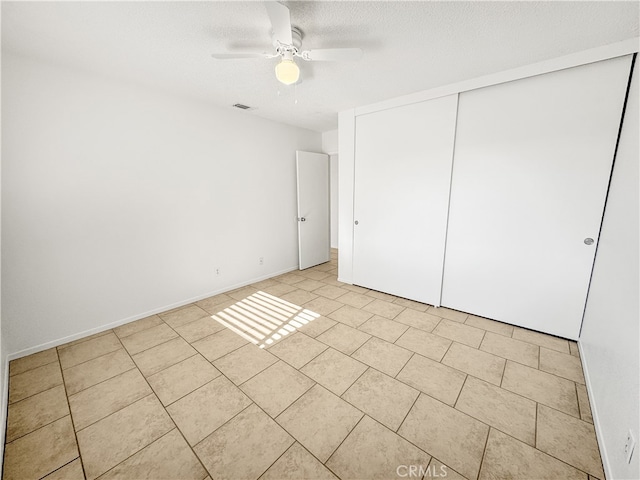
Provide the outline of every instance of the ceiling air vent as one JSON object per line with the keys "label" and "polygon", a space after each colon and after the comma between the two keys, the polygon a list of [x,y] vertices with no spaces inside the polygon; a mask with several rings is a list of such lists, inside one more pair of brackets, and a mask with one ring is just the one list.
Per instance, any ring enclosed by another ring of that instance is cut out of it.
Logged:
{"label": "ceiling air vent", "polygon": [[247,110],[251,109],[251,107],[243,104],[237,103],[232,106],[234,107],[243,110]]}

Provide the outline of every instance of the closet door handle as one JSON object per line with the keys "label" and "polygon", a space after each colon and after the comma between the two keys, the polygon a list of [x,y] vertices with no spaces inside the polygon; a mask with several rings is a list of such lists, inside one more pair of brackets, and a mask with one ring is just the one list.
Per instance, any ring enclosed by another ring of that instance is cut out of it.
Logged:
{"label": "closet door handle", "polygon": [[354,222],[356,226],[357,224],[358,226],[359,222],[357,220]]}
{"label": "closet door handle", "polygon": [[594,240],[592,238],[588,237],[584,239],[584,244],[588,245],[592,245],[594,242]]}

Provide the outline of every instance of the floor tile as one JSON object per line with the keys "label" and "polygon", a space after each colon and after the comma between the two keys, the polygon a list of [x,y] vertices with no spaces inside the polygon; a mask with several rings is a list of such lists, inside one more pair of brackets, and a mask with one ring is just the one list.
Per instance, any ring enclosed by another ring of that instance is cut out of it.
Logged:
{"label": "floor tile", "polygon": [[273,346],[269,348],[269,352],[296,368],[300,368],[324,351],[328,347],[322,343],[300,332],[296,332]]}
{"label": "floor tile", "polygon": [[311,321],[307,324],[299,328],[298,331],[303,333],[308,336],[315,338],[330,328],[334,326],[338,322],[331,320],[324,316],[321,316]]}
{"label": "floor tile", "polygon": [[592,412],[591,411],[590,404],[586,387],[583,385],[577,384],[576,386],[578,398],[580,414],[580,418],[583,420],[593,424]]}
{"label": "floor tile", "polygon": [[225,377],[220,376],[167,407],[168,412],[189,443],[193,446],[251,404],[251,400],[238,388]]}
{"label": "floor tile", "polygon": [[128,370],[135,368],[135,364],[123,348],[115,351],[79,365],[70,368],[64,371],[64,381],[68,395],[72,395],[78,392],[110,378],[114,377]]}
{"label": "floor tile", "polygon": [[404,366],[412,355],[410,351],[391,343],[387,342],[376,337],[372,337],[356,351],[352,354],[352,358],[357,360],[381,371],[391,376],[395,376]]}
{"label": "floor tile", "polygon": [[266,412],[273,417],[277,416],[309,389],[316,383],[293,368],[283,361],[279,361],[249,380],[240,387],[246,394]]}
{"label": "floor tile", "polygon": [[337,302],[338,301],[342,303],[353,307],[359,309],[374,301],[374,298],[363,294],[351,291],[347,291],[349,292],[337,298]]}
{"label": "floor tile", "polygon": [[444,319],[434,328],[433,333],[437,335],[478,349],[485,334],[484,330],[473,327],[452,320]]}
{"label": "floor tile", "polygon": [[346,325],[356,328],[373,316],[374,314],[346,305],[331,313],[328,317]]}
{"label": "floor tile", "polygon": [[316,381],[336,395],[341,395],[367,370],[367,366],[336,350],[329,348],[302,368],[301,372]]}
{"label": "floor tile", "polygon": [[514,339],[520,340],[543,347],[545,347],[563,353],[570,353],[568,341],[564,339],[522,328],[515,328],[513,334]]}
{"label": "floor tile", "polygon": [[251,284],[251,287],[256,288],[254,289],[262,290],[268,287],[269,287],[283,283],[273,278],[267,278],[267,279]]}
{"label": "floor tile", "polygon": [[154,395],[150,395],[107,417],[77,433],[78,442],[81,452],[87,480],[91,480],[104,473],[127,458],[174,428],[173,423]]}
{"label": "floor tile", "polygon": [[283,283],[292,284],[298,283],[302,281],[306,278],[296,273],[288,273],[275,278],[279,281]]}
{"label": "floor tile", "polygon": [[64,466],[44,477],[43,476],[43,480],[85,480],[83,469],[80,458],[75,459]]}
{"label": "floor tile", "polygon": [[210,314],[218,313],[222,309],[219,306],[236,300],[225,294],[221,294],[210,297],[206,298],[202,300],[195,302],[195,306],[196,305]]}
{"label": "floor tile", "polygon": [[76,431],[81,430],[101,419],[153,393],[141,373],[136,369],[132,369],[120,374],[69,397],[69,402]]}
{"label": "floor tile", "polygon": [[60,349],[58,351],[61,367],[66,369],[105,354],[107,354],[123,347],[117,337],[114,333],[110,333],[91,340],[72,346]]}
{"label": "floor tile", "polygon": [[222,479],[256,479],[272,465],[293,443],[294,439],[273,420],[255,405],[252,405],[206,438],[194,448],[196,452],[213,478]]}
{"label": "floor tile", "polygon": [[421,394],[398,431],[400,435],[453,468],[467,478],[477,478],[489,429],[485,424],[426,395]]}
{"label": "floor tile", "polygon": [[356,350],[372,336],[341,323],[338,324],[316,337],[316,339],[348,355],[352,354]]}
{"label": "floor tile", "polygon": [[321,296],[317,298],[308,302],[304,305],[304,308],[324,316],[328,315],[343,306],[343,304],[337,301]]}
{"label": "floor tile", "polygon": [[442,319],[438,317],[424,312],[415,311],[417,310],[407,308],[398,315],[393,321],[399,322],[412,327],[429,332],[432,332],[433,330]]}
{"label": "floor tile", "polygon": [[74,432],[70,416],[66,416],[52,423],[5,445],[5,450],[3,479],[8,480],[19,480],[38,479],[69,463],[79,455]]}
{"label": "floor tile", "polygon": [[213,361],[250,342],[230,329],[226,328],[216,333],[192,343],[192,345],[208,360]]}
{"label": "floor tile", "polygon": [[209,316],[202,318],[175,328],[175,331],[188,342],[191,343],[218,332],[226,328],[226,327]]}
{"label": "floor tile", "polygon": [[311,279],[320,281],[331,276],[331,275],[327,274],[325,270],[330,270],[330,268],[323,270],[318,270],[314,268],[310,268],[299,272],[299,275]]}
{"label": "floor tile", "polygon": [[568,380],[528,367],[509,361],[506,366],[502,384],[502,388],[526,397],[579,418],[579,412],[575,384]]}
{"label": "floor tile", "polygon": [[338,480],[336,476],[306,450],[299,443],[295,442],[260,478],[260,480]]}
{"label": "floor tile", "polygon": [[58,385],[62,384],[62,375],[59,363],[55,362],[40,366],[22,373],[14,375],[9,378],[9,395],[8,400],[9,404],[19,401],[36,394],[50,389]]}
{"label": "floor tile", "polygon": [[173,339],[132,356],[134,361],[142,373],[147,377],[159,372],[197,353],[198,352],[180,337]]}
{"label": "floor tile", "polygon": [[326,285],[313,291],[316,294],[326,298],[334,300],[350,292],[349,291],[340,287],[330,285]]}
{"label": "floor tile", "polygon": [[442,360],[442,363],[486,381],[499,386],[501,382],[506,362],[506,360],[497,356],[454,342],[451,346]]}
{"label": "floor tile", "polygon": [[479,328],[498,334],[509,337],[511,337],[514,329],[512,325],[473,315],[468,315],[465,324],[478,328]]}
{"label": "floor tile", "polygon": [[69,415],[69,408],[65,391],[63,384],[50,389],[9,405],[8,410],[6,437],[6,442],[10,442],[52,422],[61,418]]}
{"label": "floor tile", "polygon": [[306,448],[322,462],[326,461],[333,452],[340,444],[362,417],[362,413],[357,409],[319,385],[312,388],[277,417],[277,421]]}
{"label": "floor tile", "polygon": [[415,301],[402,298],[397,298],[393,300],[393,303],[422,312],[426,312],[430,305]]}
{"label": "floor tile", "polygon": [[265,288],[260,288],[260,290],[274,296],[279,297],[283,295],[291,292],[297,289],[297,286],[291,285],[284,283],[277,282],[276,284]]}
{"label": "floor tile", "polygon": [[539,356],[539,347],[525,342],[513,339],[497,334],[488,331],[485,335],[480,347],[480,350],[488,352],[493,354],[534,368],[538,368]]}
{"label": "floor tile", "polygon": [[250,343],[214,361],[213,365],[223,373],[228,378],[237,385],[241,384],[278,361],[278,358],[267,351]]}
{"label": "floor tile", "polygon": [[584,385],[585,381],[581,362],[579,357],[568,354],[561,353],[542,347],[540,349],[540,358],[539,369],[551,373]]}
{"label": "floor tile", "polygon": [[408,472],[404,472],[401,467],[412,465],[420,467],[425,471],[431,458],[429,455],[366,415],[328,461],[326,465],[344,479],[376,479],[385,480],[393,478],[409,477]]}
{"label": "floor tile", "polygon": [[569,343],[570,351],[571,355],[578,357],[580,356],[579,349],[577,343],[573,341],[569,341]]}
{"label": "floor tile", "polygon": [[543,405],[538,405],[536,448],[541,450],[567,463],[600,479],[605,479],[600,454],[593,425]]}
{"label": "floor tile", "polygon": [[366,295],[370,296],[373,298],[390,302],[393,302],[397,297],[394,296],[386,293],[373,290],[367,290]]}
{"label": "floor tile", "polygon": [[451,406],[455,404],[466,378],[465,374],[455,369],[417,354],[413,356],[396,377],[399,380]]}
{"label": "floor tile", "polygon": [[554,480],[560,479],[567,480],[586,480],[586,474],[514,438],[491,428],[479,479],[483,480],[502,479],[521,479]]}
{"label": "floor tile", "polygon": [[[370,290],[366,288],[360,286],[348,284],[346,283],[342,283],[342,288],[344,288],[348,290],[356,293],[365,294],[369,292],[370,292]],[[370,298],[374,298],[376,297],[372,297]]]}
{"label": "floor tile", "polygon": [[438,361],[442,359],[449,348],[452,342],[449,340],[427,332],[411,327],[394,343],[402,347],[410,350],[428,358]]}
{"label": "floor tile", "polygon": [[461,323],[464,323],[466,320],[468,315],[467,313],[451,309],[444,307],[438,307],[430,306],[427,313],[446,319]]}
{"label": "floor tile", "polygon": [[303,305],[319,297],[318,296],[308,291],[301,289],[297,289],[279,297],[284,300],[292,303],[296,305]]}
{"label": "floor tile", "polygon": [[369,368],[341,397],[391,430],[396,431],[406,416],[419,394],[418,391],[376,370]]}
{"label": "floor tile", "polygon": [[256,293],[258,290],[250,286],[246,286],[226,293],[225,294],[237,301],[242,300]]}
{"label": "floor tile", "polygon": [[59,346],[57,348],[58,351],[62,350],[62,349],[83,343],[87,341],[95,339],[101,336],[106,335],[113,333],[113,329],[109,329],[94,334],[83,337],[77,339]]}
{"label": "floor tile", "polygon": [[143,480],[169,479],[176,480],[201,480],[208,474],[205,470],[178,430],[174,428],[170,432],[151,443],[100,477],[100,480],[130,479]]}
{"label": "floor tile", "polygon": [[358,327],[358,329],[392,343],[396,341],[396,340],[410,327],[401,323],[378,316],[374,316]]}
{"label": "floor tile", "polygon": [[218,370],[200,355],[196,354],[176,364],[148,377],[147,380],[162,403],[166,406],[172,403],[221,375]]}
{"label": "floor tile", "polygon": [[296,288],[305,290],[311,292],[318,289],[323,287],[327,285],[319,281],[306,278],[306,279],[300,282],[295,284]]}
{"label": "floor tile", "polygon": [[22,373],[47,364],[58,361],[57,348],[51,348],[37,353],[13,360],[9,364],[9,375],[11,376]]}
{"label": "floor tile", "polygon": [[166,324],[162,323],[154,327],[149,328],[126,337],[121,340],[130,355],[134,355],[175,338],[179,335]]}
{"label": "floor tile", "polygon": [[536,403],[533,401],[473,377],[468,377],[456,404],[457,409],[530,445],[535,446],[536,426]]}
{"label": "floor tile", "polygon": [[378,299],[377,299],[361,308],[366,311],[385,318],[393,319],[399,315],[406,307],[390,302]]}
{"label": "floor tile", "polygon": [[146,317],[139,320],[127,323],[119,327],[113,329],[114,333],[120,338],[123,338],[128,336],[159,325],[163,323],[162,319],[156,315],[153,315]]}
{"label": "floor tile", "polygon": [[438,460],[433,457],[427,468],[427,471],[424,477],[424,480],[430,480],[434,478],[439,478],[441,479],[446,478],[446,480],[466,480],[465,478],[450,467],[444,464]]}

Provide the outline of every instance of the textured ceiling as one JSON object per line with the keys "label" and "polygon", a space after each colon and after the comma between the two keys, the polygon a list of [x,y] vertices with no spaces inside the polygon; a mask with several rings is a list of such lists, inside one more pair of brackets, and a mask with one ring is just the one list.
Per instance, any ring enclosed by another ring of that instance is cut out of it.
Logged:
{"label": "textured ceiling", "polygon": [[303,48],[361,47],[365,53],[363,59],[354,63],[307,63],[300,60],[303,81],[291,88],[279,84],[273,74],[276,59],[221,61],[210,58],[211,52],[270,50],[270,25],[262,2],[6,2],[2,2],[2,50],[16,53],[166,90],[228,108],[237,101],[255,108],[245,113],[319,131],[337,128],[337,111],[488,74],[627,39],[638,36],[639,2],[598,2],[349,2],[282,2],[290,7],[292,23],[304,31]]}

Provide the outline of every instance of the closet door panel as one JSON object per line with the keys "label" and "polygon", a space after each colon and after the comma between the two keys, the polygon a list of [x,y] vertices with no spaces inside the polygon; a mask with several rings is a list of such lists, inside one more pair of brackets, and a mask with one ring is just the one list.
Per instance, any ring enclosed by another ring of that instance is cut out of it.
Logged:
{"label": "closet door panel", "polygon": [[353,279],[355,284],[430,304],[439,304],[441,290],[443,262],[457,104],[457,95],[437,99],[356,117],[354,213]]}
{"label": "closet door panel", "polygon": [[[467,92],[460,95],[442,298],[443,305],[474,314],[572,339],[578,337],[596,248],[630,67],[630,56],[614,59]],[[594,239],[592,244],[584,243],[587,238]]]}

